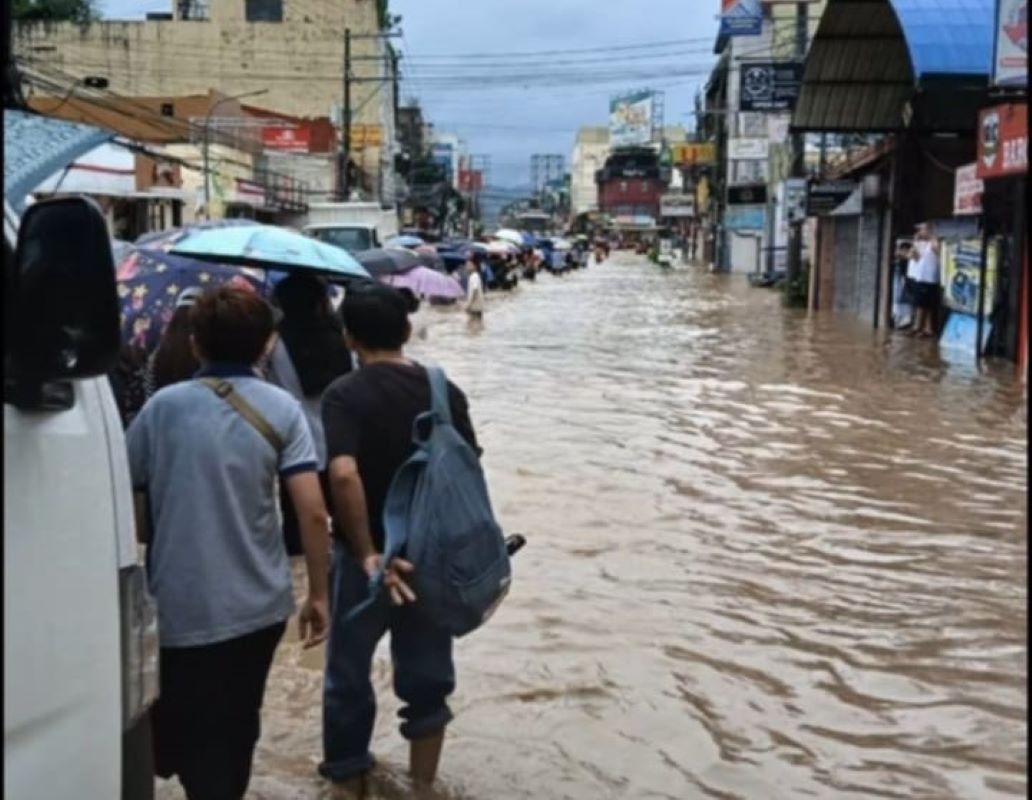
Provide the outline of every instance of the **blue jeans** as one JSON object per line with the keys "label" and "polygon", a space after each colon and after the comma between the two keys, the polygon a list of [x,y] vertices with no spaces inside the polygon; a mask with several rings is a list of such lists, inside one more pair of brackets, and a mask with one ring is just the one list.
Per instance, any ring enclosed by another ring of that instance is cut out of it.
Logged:
{"label": "blue jeans", "polygon": [[348,619],[349,611],[368,597],[369,579],[343,543],[334,541],[330,592],[331,620],[324,685],[323,722],[324,761],[319,766],[320,774],[332,780],[344,780],[365,772],[373,766],[375,760],[369,751],[376,711],[376,697],[371,681],[372,660],[377,644],[386,632],[390,631],[394,689],[397,696],[405,705],[399,712],[401,734],[408,739],[418,739],[442,730],[453,717],[445,699],[455,690],[451,634],[426,624],[411,606],[394,607],[386,599],[365,610],[353,619]]}

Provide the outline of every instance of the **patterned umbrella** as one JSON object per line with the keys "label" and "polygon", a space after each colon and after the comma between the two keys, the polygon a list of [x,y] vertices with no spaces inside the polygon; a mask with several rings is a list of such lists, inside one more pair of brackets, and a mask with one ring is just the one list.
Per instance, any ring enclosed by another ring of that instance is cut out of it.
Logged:
{"label": "patterned umbrella", "polygon": [[192,287],[204,288],[228,284],[256,291],[266,297],[271,291],[261,270],[210,264],[168,254],[160,250],[136,249],[119,263],[116,276],[121,308],[123,343],[142,347],[149,353],[156,348],[162,331],[172,316],[177,298],[183,290]]}

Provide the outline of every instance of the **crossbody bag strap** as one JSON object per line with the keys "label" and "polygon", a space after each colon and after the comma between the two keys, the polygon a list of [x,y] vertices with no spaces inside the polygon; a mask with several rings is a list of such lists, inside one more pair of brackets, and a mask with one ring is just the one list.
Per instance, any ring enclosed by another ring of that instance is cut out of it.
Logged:
{"label": "crossbody bag strap", "polygon": [[223,399],[255,429],[259,432],[262,436],[274,449],[279,456],[285,448],[285,443],[279,434],[266,419],[235,390],[231,382],[214,378],[204,378],[201,382],[208,387],[218,396]]}

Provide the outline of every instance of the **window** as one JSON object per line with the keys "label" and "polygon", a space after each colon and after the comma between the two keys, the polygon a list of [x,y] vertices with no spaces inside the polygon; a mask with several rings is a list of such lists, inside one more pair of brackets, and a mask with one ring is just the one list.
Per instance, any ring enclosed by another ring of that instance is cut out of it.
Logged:
{"label": "window", "polygon": [[245,0],[245,11],[246,21],[251,22],[283,22],[283,0]]}

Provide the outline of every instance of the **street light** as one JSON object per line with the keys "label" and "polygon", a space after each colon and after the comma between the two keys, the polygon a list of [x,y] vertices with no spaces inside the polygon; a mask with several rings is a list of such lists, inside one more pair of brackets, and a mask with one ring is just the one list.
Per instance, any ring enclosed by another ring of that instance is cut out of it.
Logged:
{"label": "street light", "polygon": [[210,221],[211,216],[210,201],[209,139],[209,127],[213,112],[223,103],[263,95],[268,93],[269,89],[262,89],[229,97],[225,97],[213,104],[206,115],[204,120],[202,146],[203,156],[203,165],[205,180],[204,184],[205,192],[205,213]]}

